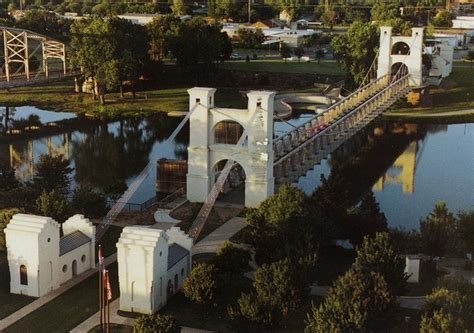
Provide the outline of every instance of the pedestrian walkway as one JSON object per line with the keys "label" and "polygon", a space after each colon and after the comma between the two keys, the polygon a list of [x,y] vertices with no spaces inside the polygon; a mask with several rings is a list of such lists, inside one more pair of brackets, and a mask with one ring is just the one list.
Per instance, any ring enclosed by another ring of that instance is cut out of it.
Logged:
{"label": "pedestrian walkway", "polygon": [[[110,303],[110,323],[132,326],[134,319],[126,317],[119,316],[117,312],[118,312],[119,308],[119,297]],[[84,333],[89,331],[93,328],[100,324],[100,311],[99,311],[93,315],[69,332],[73,333]]]}
{"label": "pedestrian walkway", "polygon": [[[135,319],[121,316],[118,313],[120,302],[118,297],[110,305],[110,323],[115,324],[123,325],[132,326]],[[71,333],[87,333],[92,329],[100,324],[100,313],[99,311],[93,315],[69,332]],[[189,327],[181,327],[181,333],[212,333],[212,331],[203,330]]]}
{"label": "pedestrian walkway", "polygon": [[[424,296],[398,296],[397,298],[399,302],[400,307],[405,308],[419,310],[424,306],[426,300]],[[309,294],[313,296],[321,296],[323,297],[327,294],[329,287],[325,286],[311,285]]]}
{"label": "pedestrian walkway", "polygon": [[[97,272],[97,268],[95,269],[91,269],[86,271],[74,278],[61,285],[60,287],[41,297],[40,297],[31,303],[23,307],[0,321],[0,332],[4,330],[15,323],[23,318],[41,307],[59,296],[73,287],[82,282]],[[115,253],[104,260],[106,266],[113,263],[118,259]]]}
{"label": "pedestrian walkway", "polygon": [[193,248],[193,255],[207,253],[216,253],[225,241],[229,240],[233,236],[246,226],[245,218],[241,217],[234,217],[208,235],[203,239],[196,244]]}

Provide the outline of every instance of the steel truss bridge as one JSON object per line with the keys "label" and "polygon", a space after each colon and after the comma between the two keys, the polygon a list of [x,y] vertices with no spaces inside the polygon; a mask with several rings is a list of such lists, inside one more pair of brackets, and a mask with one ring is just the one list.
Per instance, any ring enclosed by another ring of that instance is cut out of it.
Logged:
{"label": "steel truss bridge", "polygon": [[[43,35],[27,30],[0,26],[0,31],[1,35],[0,41],[4,44],[0,51],[2,59],[0,75],[0,89],[7,89],[22,86],[28,86],[47,82],[77,74],[67,71],[66,60],[66,48],[64,43]],[[50,60],[56,60],[58,66],[53,66]]]}

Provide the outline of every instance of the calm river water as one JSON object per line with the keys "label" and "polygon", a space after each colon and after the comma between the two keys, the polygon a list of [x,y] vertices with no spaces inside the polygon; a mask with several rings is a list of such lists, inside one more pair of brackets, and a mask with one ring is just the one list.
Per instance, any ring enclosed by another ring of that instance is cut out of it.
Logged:
{"label": "calm river water", "polygon": [[[436,125],[416,125],[383,122],[375,124],[321,163],[299,180],[298,186],[309,194],[319,185],[321,173],[328,177],[333,166],[345,165],[349,173],[353,160],[362,164],[367,171],[354,177],[368,177],[376,197],[391,226],[417,228],[419,219],[427,214],[438,200],[445,200],[451,210],[474,209],[474,124]],[[74,170],[73,185],[87,183],[106,191],[131,183],[149,160],[155,161],[161,158],[186,159],[189,128],[185,127],[174,142],[166,143],[167,138],[182,119],[157,115],[142,119],[131,119],[106,123],[89,128],[31,140],[19,140],[9,144],[0,142],[0,167],[12,166],[16,168],[18,178],[25,180],[30,179],[34,171],[33,166],[41,153],[64,154],[68,157]],[[129,202],[140,203],[155,195],[156,168],[151,173]],[[41,120],[52,121],[63,119],[72,115],[45,112],[29,107],[16,108],[14,116],[26,118],[29,114],[38,114]],[[287,122],[275,122],[275,134],[280,135],[308,118],[312,114],[300,114]],[[0,107],[0,119],[3,112]]]}

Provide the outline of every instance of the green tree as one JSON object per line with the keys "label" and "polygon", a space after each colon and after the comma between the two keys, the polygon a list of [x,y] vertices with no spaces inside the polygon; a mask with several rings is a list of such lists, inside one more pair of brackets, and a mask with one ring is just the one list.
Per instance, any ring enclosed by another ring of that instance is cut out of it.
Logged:
{"label": "green tree", "polygon": [[176,59],[177,64],[182,70],[191,72],[196,78],[205,77],[217,69],[217,65],[221,61],[229,58],[232,51],[232,47],[229,39],[226,33],[221,31],[221,27],[217,24],[207,24],[202,18],[195,18],[180,25],[177,32],[170,41],[170,51]]}
{"label": "green tree", "polygon": [[286,221],[292,217],[300,216],[303,212],[304,193],[296,187],[291,185],[289,186],[281,186],[276,193],[266,200],[262,202],[258,208],[258,210],[264,217],[267,222],[274,225],[278,225]]}
{"label": "green tree", "polygon": [[153,314],[151,315],[143,315],[138,318],[134,321],[133,328],[133,333],[180,333],[181,329],[176,318],[170,315],[158,314]]}
{"label": "green tree", "polygon": [[375,2],[370,11],[371,19],[373,21],[380,22],[384,22],[388,20],[394,19],[398,17],[398,11],[397,4],[393,3],[379,2]]}
{"label": "green tree", "polygon": [[349,239],[354,246],[360,246],[365,236],[373,236],[378,232],[382,232],[387,230],[387,222],[384,213],[380,211],[379,205],[374,196],[372,191],[367,192],[369,193],[364,194],[359,205],[348,209],[347,216],[347,221],[344,228],[347,234],[345,238]]}
{"label": "green tree", "polygon": [[322,58],[323,60],[325,56],[324,50],[321,48],[317,48],[315,52],[315,57],[318,61],[318,64],[320,64]]}
{"label": "green tree", "polygon": [[472,69],[472,65],[474,62],[474,49],[470,49],[467,54],[467,55],[464,59],[469,62],[470,62],[471,66]]}
{"label": "green tree", "polygon": [[38,161],[35,165],[35,171],[33,179],[33,185],[37,192],[41,192],[43,191],[50,192],[56,188],[61,194],[68,194],[70,182],[71,181],[70,176],[73,170],[70,166],[70,162],[61,155],[55,156],[44,154],[39,157]]}
{"label": "green tree", "polygon": [[80,68],[82,74],[86,80],[91,80],[92,85],[91,90],[94,100],[98,96],[101,104],[105,104],[105,95],[108,89],[116,87],[119,80],[117,68],[118,68],[118,59],[115,57],[117,44],[113,33],[111,21],[95,17],[75,21],[71,27],[71,32],[72,36],[71,41],[70,62],[73,67]]}
{"label": "green tree", "polygon": [[228,315],[234,328],[238,331],[243,332],[258,332],[270,330],[279,325],[282,316],[279,310],[272,303],[265,299],[260,298],[254,293],[242,293],[242,294],[237,301],[237,306],[228,306]]}
{"label": "green tree", "polygon": [[300,305],[303,298],[308,292],[308,286],[303,277],[304,275],[298,268],[293,266],[288,259],[269,264],[264,264],[255,271],[253,286],[259,299],[263,300],[271,304],[278,309],[284,317],[291,311],[297,309]]}
{"label": "green tree", "polygon": [[352,269],[338,279],[329,290],[322,303],[317,307],[313,305],[312,311],[308,314],[307,325],[305,331],[306,333],[347,332],[363,332],[382,331],[387,327],[387,323],[392,319],[397,310],[396,298],[391,293],[387,284],[381,275],[375,272],[365,273]]}
{"label": "green tree", "polygon": [[7,192],[15,189],[19,187],[21,185],[20,184],[16,178],[15,173],[15,169],[7,168],[0,168],[0,192]]}
{"label": "green tree", "polygon": [[467,332],[473,330],[472,308],[469,307],[467,296],[460,293],[459,292],[441,288],[434,290],[431,294],[426,296],[426,302],[422,310],[420,326],[420,332],[424,333],[435,332]]}
{"label": "green tree", "polygon": [[408,277],[404,272],[405,266],[405,261],[403,257],[399,255],[393,247],[388,233],[378,233],[373,237],[365,237],[362,245],[357,249],[357,253],[354,268],[360,271],[367,272],[375,272],[381,275],[384,279],[392,294],[397,295],[404,291],[406,285],[406,281]]}
{"label": "green tree", "polygon": [[246,213],[246,220],[249,232],[249,242],[255,249],[257,263],[269,263],[287,258],[296,264],[302,259],[311,261],[317,253],[320,243],[328,239],[328,230],[331,224],[315,210],[302,191],[293,186],[281,186],[275,194],[260,204],[259,208],[249,209]]}
{"label": "green tree", "polygon": [[252,49],[259,48],[264,41],[265,41],[265,37],[261,29],[256,29],[255,31],[248,29],[239,29],[237,33],[238,33],[239,39],[242,47],[245,48]]}
{"label": "green tree", "polygon": [[186,13],[186,8],[184,4],[183,0],[173,0],[173,5],[172,3],[171,9],[174,15],[178,16],[185,15]]}
{"label": "green tree", "polygon": [[36,201],[36,208],[39,214],[43,216],[51,217],[59,223],[63,223],[67,217],[68,211],[68,205],[67,201],[65,197],[61,192],[56,189],[49,192],[43,191]]}
{"label": "green tree", "polygon": [[299,16],[302,8],[301,6],[301,2],[298,0],[280,0],[280,9],[281,11],[285,11],[291,21],[292,21]]}
{"label": "green tree", "polygon": [[325,10],[321,18],[322,23],[327,27],[329,27],[331,31],[337,22],[337,14],[335,10],[331,8],[332,9]]}
{"label": "green tree", "polygon": [[465,251],[474,255],[474,211],[463,211],[459,213],[458,222],[458,234],[462,240]]}
{"label": "green tree", "polygon": [[298,59],[299,61],[300,59],[305,53],[304,48],[300,46],[299,46],[297,47],[293,50],[293,51],[295,55]]}
{"label": "green tree", "polygon": [[161,61],[165,56],[169,50],[170,41],[177,32],[181,22],[179,18],[173,15],[156,16],[146,27],[148,32],[149,44],[149,51],[150,57],[154,60]]}
{"label": "green tree", "polygon": [[281,58],[285,60],[285,64],[287,62],[287,58],[291,57],[291,54],[292,52],[290,48],[286,43],[282,42],[281,41],[279,50],[280,56]]}
{"label": "green tree", "polygon": [[210,264],[203,263],[199,263],[193,268],[191,272],[185,280],[183,286],[184,295],[189,299],[196,303],[201,304],[209,304],[215,299],[216,293],[218,289],[217,278],[217,271],[214,265]]}
{"label": "green tree", "polygon": [[214,262],[217,269],[221,272],[232,275],[243,273],[249,267],[250,253],[245,249],[240,248],[235,246],[229,242],[225,242],[221,248],[217,252]]}
{"label": "green tree", "polygon": [[134,24],[128,20],[116,18],[110,19],[111,27],[111,32],[114,37],[115,48],[114,56],[115,60],[117,77],[122,98],[124,81],[128,81],[132,89],[133,97],[135,97],[136,87],[139,81],[140,76],[144,73],[149,60],[147,51],[148,47],[148,41],[145,28],[140,25]]}
{"label": "green tree", "polygon": [[82,214],[90,218],[98,218],[102,217],[106,214],[107,210],[107,201],[105,196],[95,191],[89,186],[86,185],[77,187],[74,191],[71,203],[71,209],[75,212],[73,213]]}
{"label": "green tree", "polygon": [[452,13],[447,10],[439,10],[436,15],[431,21],[434,26],[439,27],[451,27],[452,25],[452,18],[453,20],[454,16]]}
{"label": "green tree", "polygon": [[10,208],[8,209],[0,209],[0,251],[2,251],[6,249],[5,237],[4,230],[7,226],[11,219],[14,215],[21,212],[19,209],[15,208]]}
{"label": "green tree", "polygon": [[335,36],[332,40],[332,45],[336,58],[341,61],[344,69],[349,73],[351,80],[357,84],[361,83],[365,76],[375,57],[377,48],[379,43],[376,27],[369,23],[354,22],[345,33]]}
{"label": "green tree", "polygon": [[456,221],[455,217],[448,209],[444,202],[438,202],[432,212],[426,217],[420,221],[420,231],[424,252],[426,254],[432,257],[439,256],[444,256],[451,244],[449,244],[456,232]]}

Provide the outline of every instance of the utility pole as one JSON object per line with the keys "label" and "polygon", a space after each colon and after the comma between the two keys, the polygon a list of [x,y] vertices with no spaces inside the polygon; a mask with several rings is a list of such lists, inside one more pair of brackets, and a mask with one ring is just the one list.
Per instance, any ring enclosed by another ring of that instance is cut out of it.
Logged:
{"label": "utility pole", "polygon": [[250,25],[251,21],[251,1],[253,0],[248,0],[248,22]]}

